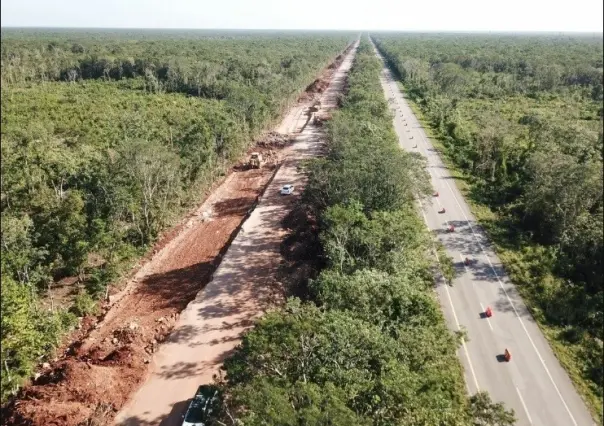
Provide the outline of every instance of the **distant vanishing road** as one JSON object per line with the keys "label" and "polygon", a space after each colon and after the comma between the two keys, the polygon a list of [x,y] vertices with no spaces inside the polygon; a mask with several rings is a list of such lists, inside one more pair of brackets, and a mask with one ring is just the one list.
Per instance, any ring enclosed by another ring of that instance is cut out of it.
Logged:
{"label": "distant vanishing road", "polygon": [[[483,232],[472,215],[468,206],[397,86],[396,81],[388,70],[384,68],[381,82],[387,98],[394,98],[391,106],[396,109],[394,123],[400,144],[405,150],[419,153],[426,157],[433,187],[440,194],[431,201],[423,204],[422,210],[427,228],[436,232],[447,252],[456,262],[458,272],[452,286],[441,284],[437,290],[447,320],[453,329],[466,328],[470,340],[461,347],[459,355],[464,366],[468,393],[473,394],[480,390],[487,390],[494,401],[503,401],[508,408],[514,408],[519,425],[552,426],[590,426],[595,424],[587,408],[512,284]],[[513,358],[506,363],[502,355],[507,347]],[[482,316],[488,305],[494,314],[490,319]],[[444,232],[449,225],[455,225],[454,233]],[[462,261],[467,257],[473,261],[467,268]],[[447,210],[443,215],[437,212],[443,207]]]}

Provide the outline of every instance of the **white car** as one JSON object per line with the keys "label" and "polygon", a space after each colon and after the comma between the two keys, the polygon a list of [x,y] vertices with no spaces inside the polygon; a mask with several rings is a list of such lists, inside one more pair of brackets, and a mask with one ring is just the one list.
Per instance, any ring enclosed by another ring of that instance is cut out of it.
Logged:
{"label": "white car", "polygon": [[281,195],[289,195],[293,193],[294,191],[294,185],[288,184],[284,186],[283,186],[281,190],[280,191]]}

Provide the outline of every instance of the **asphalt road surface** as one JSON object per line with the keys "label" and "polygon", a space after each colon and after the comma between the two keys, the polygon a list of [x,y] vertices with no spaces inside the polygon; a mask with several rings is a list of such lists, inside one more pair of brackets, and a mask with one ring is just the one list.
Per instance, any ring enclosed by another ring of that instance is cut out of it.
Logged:
{"label": "asphalt road surface", "polygon": [[[456,264],[457,275],[451,286],[442,283],[437,290],[447,321],[454,330],[465,326],[469,339],[460,349],[459,355],[464,367],[468,393],[473,394],[479,390],[487,390],[494,401],[501,401],[515,410],[518,425],[558,426],[588,426],[596,424],[565,371],[561,366],[504,270],[483,232],[479,227],[468,206],[397,86],[396,81],[385,67],[381,77],[382,86],[395,116],[394,123],[400,145],[407,151],[419,153],[426,157],[433,187],[439,195],[421,206],[427,228],[434,231]],[[508,363],[504,360],[504,350],[509,349],[512,358]],[[489,319],[483,315],[488,306],[494,314]],[[449,225],[454,225],[454,233],[445,232]],[[472,263],[466,267],[463,261],[467,256]],[[446,213],[438,213],[444,207]]]}

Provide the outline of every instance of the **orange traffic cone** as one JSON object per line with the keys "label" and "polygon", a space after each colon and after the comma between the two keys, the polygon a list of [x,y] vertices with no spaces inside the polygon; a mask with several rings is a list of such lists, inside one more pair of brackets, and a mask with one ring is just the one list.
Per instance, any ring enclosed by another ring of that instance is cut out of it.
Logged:
{"label": "orange traffic cone", "polygon": [[506,361],[509,362],[511,359],[511,355],[509,351],[507,350],[509,349],[505,349],[504,356]]}

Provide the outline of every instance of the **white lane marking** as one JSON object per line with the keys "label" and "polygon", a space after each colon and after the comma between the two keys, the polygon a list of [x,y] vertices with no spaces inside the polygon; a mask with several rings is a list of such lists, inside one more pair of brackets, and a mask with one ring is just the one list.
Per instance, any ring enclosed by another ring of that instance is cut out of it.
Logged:
{"label": "white lane marking", "polygon": [[[469,270],[465,264],[465,262],[460,252],[459,255],[463,265],[464,265],[464,269],[467,271],[465,272],[469,272]],[[475,283],[474,281],[476,280],[471,280],[472,286],[475,291],[476,289]],[[481,306],[482,308],[482,305]]]}
{"label": "white lane marking", "polygon": [[[445,214],[445,222],[447,229],[449,226],[449,221],[450,220],[446,219],[447,215],[446,210],[444,214]],[[438,202],[439,207],[443,207],[442,206],[439,200],[439,197],[433,197],[436,198],[437,204]],[[439,214],[441,214],[440,212]]]}
{"label": "white lane marking", "polygon": [[[476,388],[477,392],[480,390],[475,372],[466,345],[465,340],[462,340],[462,345]],[[449,286],[445,282],[445,288],[451,308],[458,331],[461,329],[455,310],[449,290]],[[423,209],[420,203],[420,210],[422,214],[426,227],[430,231],[428,223],[427,218]],[[438,264],[440,265],[440,260],[437,252],[433,242],[433,252]],[[466,383],[467,390],[469,395],[470,393],[469,388]]]}
{"label": "white lane marking", "polygon": [[517,393],[524,409],[524,410],[529,422],[529,424],[532,424],[532,420],[530,416],[529,412],[522,396],[518,387],[516,386],[515,386]]}
{"label": "white lane marking", "polygon": [[[493,330],[493,329],[492,325],[488,316],[486,316],[486,311],[482,303],[480,302],[479,302],[481,309],[481,313],[482,311],[485,315],[485,317],[489,326],[491,330],[492,332]],[[461,260],[463,265],[466,272],[469,272],[469,270],[465,263],[464,259],[461,253],[459,253],[459,256]],[[473,288],[475,289],[475,287],[474,280],[471,280]]]}
{"label": "white lane marking", "polygon": [[[432,172],[429,169],[429,175],[433,178],[436,183],[438,176],[433,176]],[[439,207],[443,207],[439,199],[439,197],[432,197],[435,198],[437,203]],[[446,219],[447,216],[445,216],[445,222],[447,228],[449,227],[449,223],[450,221]],[[444,214],[448,214],[446,212],[446,210]],[[427,152],[426,155],[427,157]],[[409,129],[408,131],[410,131]],[[439,214],[441,214],[440,212]],[[396,117],[395,118],[396,120]]]}
{"label": "white lane marking", "polygon": [[[535,344],[527,330],[525,325],[518,313],[505,288],[490,259],[480,242],[470,222],[450,185],[435,169],[435,175],[442,180],[444,180],[456,203],[467,222],[473,236],[479,248],[489,264],[491,269],[506,297],[513,309],[524,331],[528,338],[551,382],[573,423],[576,426],[577,424],[569,408],[561,394],[561,393]],[[427,151],[429,146],[422,132],[420,132],[420,136],[426,147],[426,156],[428,156]],[[441,165],[436,164],[437,167],[443,167],[441,161]],[[439,160],[437,153],[431,155],[435,155]],[[414,116],[416,123],[419,123],[415,117]]]}
{"label": "white lane marking", "polygon": [[492,332],[493,330],[493,328],[490,321],[490,318],[486,316],[486,312],[484,306],[479,301],[481,308],[482,312],[485,313],[485,317],[489,326],[491,330]]}
{"label": "white lane marking", "polygon": [[[574,426],[577,426],[577,423],[552,376],[533,340],[530,335],[515,306],[504,287],[502,282],[493,265],[489,257],[480,242],[471,224],[448,181],[440,176],[442,181],[443,179],[466,221],[477,244],[489,264],[492,271],[512,308],[539,359],[548,377],[565,408]],[[420,132],[420,136],[426,147],[429,146],[422,132]]]}
{"label": "white lane marking", "polygon": [[[537,355],[549,378],[563,404],[574,425],[578,426],[564,399],[561,394],[542,357],[533,341],[516,309],[503,285],[499,276],[495,270],[489,257],[479,241],[465,213],[447,180],[443,179],[448,187],[455,201],[460,209],[462,214],[468,223],[472,234],[484,256],[487,260],[493,273],[497,279],[501,288],[504,292],[508,301],[512,307],[521,325]],[[533,424],[526,406],[518,388],[516,386],[516,389],[530,423]],[[423,132],[420,132],[420,136],[426,147],[429,147]],[[426,149],[426,156],[434,156],[440,160],[437,153],[428,154]],[[413,113],[412,115],[419,127],[419,122]],[[422,213],[425,221],[426,219],[425,215],[422,208]],[[441,166],[435,165],[438,167],[444,167],[441,161]],[[442,175],[438,177],[442,179]]]}

